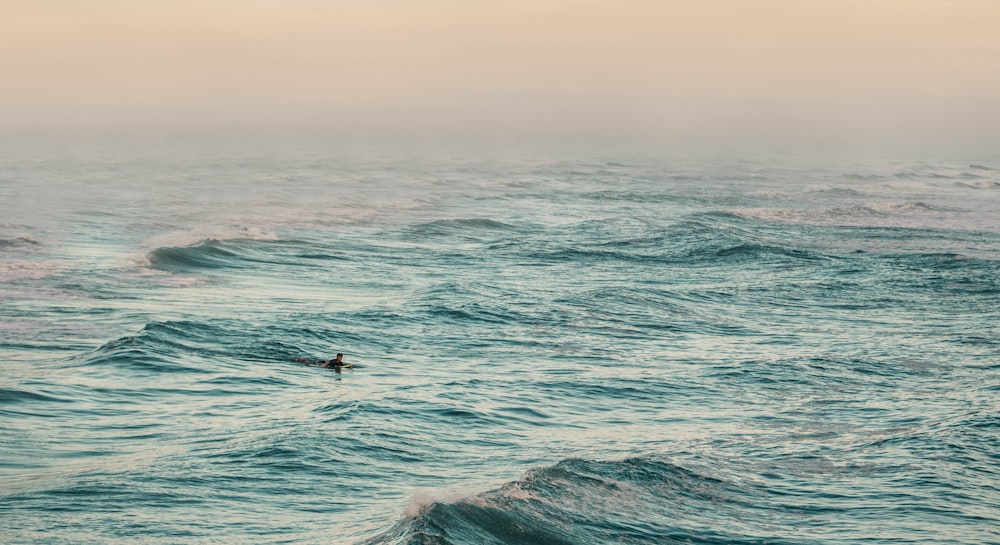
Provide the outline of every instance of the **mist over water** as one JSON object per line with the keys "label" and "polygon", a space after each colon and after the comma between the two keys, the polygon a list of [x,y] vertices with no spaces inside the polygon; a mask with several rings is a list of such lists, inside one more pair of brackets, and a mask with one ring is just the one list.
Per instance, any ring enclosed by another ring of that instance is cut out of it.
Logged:
{"label": "mist over water", "polygon": [[[327,151],[267,153],[215,150],[201,152],[16,154],[0,158],[0,497],[3,542],[15,543],[361,543],[370,544],[597,543],[986,543],[997,541],[1000,335],[1000,157],[944,160],[671,159],[367,155],[361,159]],[[295,358],[326,359],[338,352],[357,367],[338,372],[296,363]]]}
{"label": "mist over water", "polygon": [[0,7],[0,145],[33,142],[47,152],[63,141],[77,146],[113,138],[125,143],[196,141],[327,141],[330,149],[510,149],[549,152],[637,153],[834,152],[866,156],[992,154],[1000,141],[1000,77],[996,70],[1000,8],[995,2],[972,0],[873,0],[864,4],[786,0],[623,0],[612,3],[588,0],[484,1],[427,0],[422,2],[273,0],[185,2],[97,0],[84,7],[56,0],[12,0]]}

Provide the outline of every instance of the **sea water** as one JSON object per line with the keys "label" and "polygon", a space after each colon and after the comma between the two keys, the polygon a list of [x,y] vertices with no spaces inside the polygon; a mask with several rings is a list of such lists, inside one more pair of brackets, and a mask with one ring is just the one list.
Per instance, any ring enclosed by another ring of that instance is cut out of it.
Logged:
{"label": "sea water", "polygon": [[[755,159],[338,156],[332,152],[119,153],[5,154],[0,166],[0,542],[12,544],[336,543],[393,544],[713,544],[1000,543],[1000,158],[838,161]],[[356,367],[339,372],[295,362],[297,358],[324,360],[339,352]]]}

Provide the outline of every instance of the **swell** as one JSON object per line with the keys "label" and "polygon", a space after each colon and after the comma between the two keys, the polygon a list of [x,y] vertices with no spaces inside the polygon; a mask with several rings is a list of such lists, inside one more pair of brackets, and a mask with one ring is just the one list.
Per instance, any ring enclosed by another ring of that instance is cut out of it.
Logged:
{"label": "swell", "polygon": [[[809,261],[825,259],[823,255],[787,244],[777,243],[760,232],[759,226],[738,215],[725,213],[704,213],[692,215],[660,228],[644,225],[642,234],[636,234],[632,225],[612,221],[588,220],[568,227],[546,228],[539,226],[516,226],[485,219],[445,220],[419,224],[410,228],[403,238],[446,238],[461,242],[478,242],[487,244],[484,249],[494,254],[507,255],[525,263],[578,263],[582,266],[605,262],[693,265],[738,263],[750,261]],[[445,257],[454,258],[471,257],[459,249],[450,251]]]}
{"label": "swell", "polygon": [[[752,459],[697,456],[698,464],[685,467],[650,457],[636,457],[618,461],[595,461],[572,458],[551,466],[534,469],[499,488],[459,499],[424,502],[412,505],[404,519],[360,545],[524,545],[547,544],[602,545],[621,542],[639,545],[686,543],[716,544],[896,542],[871,530],[877,526],[890,534],[904,530],[919,542],[981,543],[982,530],[997,521],[997,516],[981,509],[998,490],[981,484],[996,479],[996,433],[1000,422],[995,411],[980,410],[922,424],[920,418],[900,421],[883,432],[860,434],[845,432],[844,451],[830,450],[828,433],[818,440],[825,446],[811,451],[809,437],[797,435],[802,447],[789,451],[762,449]],[[926,515],[947,516],[963,523],[948,533],[925,523]],[[814,486],[818,475],[826,481],[823,487]],[[914,463],[915,457],[936,462],[926,464]],[[718,446],[726,441],[720,437],[713,442]]]}
{"label": "swell", "polygon": [[192,245],[159,247],[148,252],[145,257],[150,267],[170,272],[206,271],[228,269],[251,270],[285,267],[322,267],[316,260],[344,259],[335,249],[328,249],[325,245],[296,240],[260,239],[245,239],[229,240],[205,239]]}
{"label": "swell", "polygon": [[0,237],[0,250],[15,248],[35,247],[40,245],[40,242],[29,236],[19,236],[10,238]]}
{"label": "swell", "polygon": [[66,399],[47,394],[20,388],[14,388],[0,387],[0,406],[36,402],[69,402]]}
{"label": "swell", "polygon": [[262,362],[273,361],[289,361],[305,353],[285,339],[288,333],[267,328],[260,332],[251,332],[253,327],[233,320],[220,320],[220,325],[191,321],[149,322],[136,334],[124,336],[109,342],[90,352],[76,357],[72,363],[77,366],[94,367],[110,366],[121,369],[142,370],[158,373],[181,372],[207,373],[218,370],[212,368],[209,363],[235,365],[242,361]]}
{"label": "swell", "polygon": [[533,241],[533,249],[525,249],[524,258],[549,262],[579,262],[582,266],[600,261],[701,266],[721,266],[751,262],[808,262],[826,260],[828,256],[787,243],[778,242],[765,230],[741,216],[725,213],[707,213],[691,216],[662,228],[650,230],[641,237],[610,235],[599,230],[568,233],[563,237],[573,242],[564,245],[557,242]]}
{"label": "swell", "polygon": [[750,208],[733,211],[732,215],[739,218],[764,222],[833,223],[840,221],[852,223],[893,219],[910,219],[915,220],[962,211],[955,208],[931,204],[921,201],[907,201],[903,202],[858,204],[853,206],[820,209],[798,208]]}
{"label": "swell", "polygon": [[593,545],[613,543],[652,544],[690,543],[714,544],[731,543],[812,543],[798,535],[783,536],[772,527],[753,523],[753,518],[769,506],[758,488],[649,458],[632,458],[620,461],[595,461],[567,459],[553,466],[531,470],[522,477],[497,489],[455,501],[437,501],[417,506],[413,514],[382,534],[363,542],[363,545],[571,545]]}
{"label": "swell", "polygon": [[239,255],[223,247],[222,243],[215,241],[205,241],[195,245],[183,247],[164,247],[153,250],[147,254],[147,259],[152,267],[165,270],[205,269],[239,266]]}
{"label": "swell", "polygon": [[190,246],[176,247],[163,247],[152,250],[145,256],[151,267],[167,271],[176,272],[195,270],[230,269],[249,269],[268,264],[277,264],[281,263],[272,252],[260,252],[258,246],[265,243],[257,241],[249,241],[227,242],[209,239]]}

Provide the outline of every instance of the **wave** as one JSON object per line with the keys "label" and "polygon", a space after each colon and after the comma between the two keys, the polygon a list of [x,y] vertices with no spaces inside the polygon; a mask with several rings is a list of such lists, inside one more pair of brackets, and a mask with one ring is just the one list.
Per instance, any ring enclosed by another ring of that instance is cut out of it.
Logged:
{"label": "wave", "polygon": [[41,243],[33,238],[25,235],[26,236],[20,236],[9,238],[0,237],[0,250],[11,248],[19,248],[39,246]]}
{"label": "wave", "polygon": [[956,182],[956,185],[964,188],[981,190],[982,189],[1000,189],[1000,181],[978,180],[973,182]]}
{"label": "wave", "polygon": [[180,357],[191,350],[175,335],[164,335],[158,329],[172,327],[170,323],[163,324],[151,323],[136,335],[128,335],[106,343],[97,349],[81,357],[80,362],[82,366],[93,367],[109,366],[136,371],[149,371],[157,374],[171,372],[202,372],[198,367],[181,362],[188,359]]}
{"label": "wave", "polygon": [[814,223],[825,223],[843,221],[853,224],[858,221],[867,222],[874,218],[902,218],[931,213],[949,213],[958,211],[957,209],[944,206],[930,204],[920,201],[909,201],[905,202],[879,203],[871,203],[847,207],[838,207],[815,210],[805,209],[751,208],[735,210],[731,213],[739,218],[747,220],[773,222]]}
{"label": "wave", "polygon": [[143,246],[151,249],[139,262],[145,265],[164,270],[200,268],[214,268],[239,266],[240,261],[249,260],[249,256],[237,254],[238,244],[242,242],[275,242],[281,240],[273,231],[264,228],[235,225],[229,226],[211,226],[172,232],[151,237],[143,242]]}
{"label": "wave", "polygon": [[756,243],[745,243],[735,246],[724,248],[715,252],[714,256],[736,260],[747,260],[749,259],[760,260],[770,257],[776,257],[793,258],[799,260],[817,260],[824,259],[824,257],[812,252],[790,247]]}
{"label": "wave", "polygon": [[224,247],[223,243],[213,240],[206,240],[194,245],[182,247],[164,247],[156,249],[145,255],[151,267],[165,270],[208,269],[240,266],[240,256]]}
{"label": "wave", "polygon": [[545,260],[574,261],[599,261],[603,260],[700,266],[722,264],[729,260],[744,261],[752,260],[769,261],[776,259],[798,261],[824,259],[823,255],[780,243],[764,235],[756,225],[748,225],[745,217],[737,213],[725,212],[713,212],[695,215],[661,229],[650,232],[645,236],[596,241],[592,244],[549,250],[534,251],[534,256]]}
{"label": "wave", "polygon": [[902,170],[897,171],[892,174],[892,178],[900,180],[927,179],[934,179],[941,180],[959,178],[968,173],[941,172],[941,170],[929,167],[923,168],[919,168]]}
{"label": "wave", "polygon": [[218,325],[192,321],[155,321],[146,324],[139,332],[113,340],[90,352],[76,358],[77,366],[111,366],[160,372],[206,372],[211,370],[200,365],[209,358],[214,361],[291,361],[305,352],[288,342],[277,340],[286,337],[288,333],[271,328],[250,334],[251,327],[232,321]]}
{"label": "wave", "polygon": [[143,244],[144,248],[178,247],[189,246],[210,241],[219,242],[241,240],[274,241],[280,240],[278,236],[273,230],[261,227],[238,225],[221,225],[219,226],[207,226],[186,230],[180,230],[162,234],[147,239]]}
{"label": "wave", "polygon": [[581,194],[580,197],[589,200],[601,202],[604,201],[616,201],[642,203],[646,204],[651,203],[664,203],[684,200],[684,198],[673,194],[656,191],[609,190],[604,190],[596,192]]}
{"label": "wave", "polygon": [[947,207],[928,204],[924,202],[916,201],[910,202],[884,203],[876,203],[840,208],[832,208],[822,211],[821,214],[828,217],[849,216],[883,216],[895,214],[903,214],[912,212],[945,211],[953,211],[953,209]]}
{"label": "wave", "polygon": [[580,459],[566,459],[553,466],[531,470],[522,477],[495,490],[452,501],[434,501],[412,505],[406,518],[384,533],[366,541],[361,545],[592,545],[616,543],[648,544],[699,543],[706,544],[777,543],[810,543],[799,535],[790,540],[775,534],[775,527],[764,523],[757,510],[769,507],[765,501],[755,503],[764,493],[748,485],[729,481],[668,463],[647,458],[632,458],[620,461],[592,461]]}
{"label": "wave", "polygon": [[[947,207],[928,204],[920,201],[914,201],[912,202],[875,204],[866,205],[844,209],[845,213],[889,214],[913,212],[936,211],[953,211],[954,209]],[[830,212],[839,211],[842,209],[833,208]]]}
{"label": "wave", "polygon": [[[145,254],[145,265],[157,269],[175,272],[206,269],[238,269],[258,267],[262,265],[272,265],[310,267],[320,266],[311,262],[322,259],[340,259],[339,255],[319,254],[284,253],[262,246],[262,244],[276,244],[270,241],[244,240],[222,241],[209,238],[192,245],[178,247],[170,246],[157,248]],[[285,240],[280,243],[286,246],[299,244],[299,241]]]}
{"label": "wave", "polygon": [[849,188],[837,187],[829,187],[822,189],[813,190],[809,192],[814,195],[830,197],[857,197],[865,195],[862,192],[855,189]]}
{"label": "wave", "polygon": [[10,388],[0,387],[0,405],[15,404],[34,402],[53,402],[68,403],[69,400],[33,391],[25,390],[17,388]]}

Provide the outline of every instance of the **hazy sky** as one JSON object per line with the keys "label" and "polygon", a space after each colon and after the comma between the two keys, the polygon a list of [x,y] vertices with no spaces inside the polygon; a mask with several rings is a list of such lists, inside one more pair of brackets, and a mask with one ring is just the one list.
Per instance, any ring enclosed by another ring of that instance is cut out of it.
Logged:
{"label": "hazy sky", "polygon": [[348,141],[453,142],[533,146],[549,144],[654,147],[899,148],[1000,149],[1000,0],[983,0],[59,0],[0,0],[0,131],[9,137],[128,134],[320,136]]}

